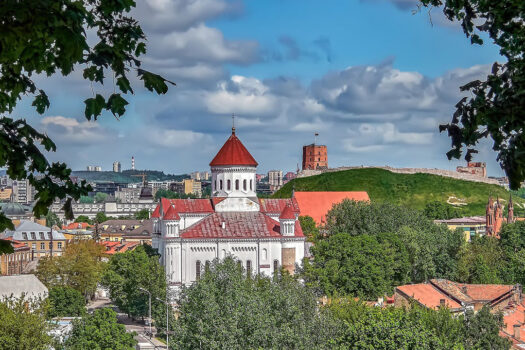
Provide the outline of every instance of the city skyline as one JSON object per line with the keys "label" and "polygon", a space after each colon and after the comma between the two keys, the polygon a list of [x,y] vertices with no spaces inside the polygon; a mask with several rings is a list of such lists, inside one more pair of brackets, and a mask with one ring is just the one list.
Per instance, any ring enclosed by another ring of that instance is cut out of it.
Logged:
{"label": "city skyline", "polygon": [[[24,100],[11,115],[32,120],[57,143],[57,154],[48,154],[51,161],[64,161],[74,170],[84,169],[88,164],[97,164],[108,170],[117,159],[127,170],[132,154],[136,159],[138,169],[155,169],[176,174],[206,169],[216,150],[229,136],[232,112],[238,116],[236,125],[239,136],[260,164],[259,171],[266,172],[271,169],[294,170],[301,161],[302,146],[313,142],[315,132],[320,132],[318,143],[328,145],[328,166],[389,165],[395,167],[423,167],[453,170],[465,161],[449,162],[446,157],[450,142],[447,136],[438,132],[438,125],[449,121],[455,105],[460,98],[459,86],[476,78],[484,79],[492,63],[500,58],[495,47],[488,42],[483,46],[471,46],[457,24],[448,23],[438,8],[432,11],[432,25],[426,12],[411,14],[416,7],[416,1],[365,0],[350,2],[337,1],[331,7],[314,0],[304,1],[300,7],[292,1],[268,1],[263,4],[253,1],[200,0],[192,1],[140,1],[135,13],[148,37],[148,52],[144,60],[144,66],[178,83],[166,96],[154,96],[137,87],[135,96],[130,96],[128,111],[120,122],[106,113],[96,122],[87,122],[83,117],[83,100],[91,95],[91,87],[80,78],[80,69],[67,79],[48,78],[38,81],[50,93],[51,107],[43,117],[36,116],[28,100]],[[487,162],[488,175],[495,176],[503,175],[488,142],[484,142],[474,160]],[[113,90],[112,86],[95,86],[95,92]]]}

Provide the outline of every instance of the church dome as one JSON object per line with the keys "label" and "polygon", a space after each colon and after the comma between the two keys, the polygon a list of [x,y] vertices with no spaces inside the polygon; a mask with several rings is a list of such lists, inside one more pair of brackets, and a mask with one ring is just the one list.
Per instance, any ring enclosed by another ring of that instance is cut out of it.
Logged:
{"label": "church dome", "polygon": [[232,128],[232,134],[222,147],[217,154],[213,159],[210,164],[210,166],[249,166],[256,167],[258,164],[250,153],[235,134],[235,130],[236,129]]}
{"label": "church dome", "polygon": [[4,203],[0,204],[0,210],[4,215],[9,216],[18,216],[25,215],[26,212],[23,206],[19,203]]}

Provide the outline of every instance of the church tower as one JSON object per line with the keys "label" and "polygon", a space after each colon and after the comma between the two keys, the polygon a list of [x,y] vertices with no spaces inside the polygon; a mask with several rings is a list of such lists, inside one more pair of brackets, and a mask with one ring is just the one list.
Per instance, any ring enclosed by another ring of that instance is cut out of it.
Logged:
{"label": "church tower", "polygon": [[507,223],[513,223],[514,221],[514,210],[512,198],[512,195],[510,195],[508,207],[508,212]]}
{"label": "church tower", "polygon": [[492,235],[494,230],[494,224],[495,220],[494,215],[494,205],[492,197],[490,195],[486,208],[486,234],[488,235]]}
{"label": "church tower", "polygon": [[232,127],[232,134],[225,143],[210,163],[212,178],[212,196],[219,204],[216,208],[217,211],[258,211],[259,207],[256,194],[256,168],[258,164],[250,153],[236,135],[235,127]]}

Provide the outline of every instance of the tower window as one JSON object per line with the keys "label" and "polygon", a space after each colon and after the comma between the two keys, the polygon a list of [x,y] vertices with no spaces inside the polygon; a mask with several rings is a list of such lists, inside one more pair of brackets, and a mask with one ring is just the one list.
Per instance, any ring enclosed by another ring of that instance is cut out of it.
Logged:
{"label": "tower window", "polygon": [[277,274],[278,273],[279,263],[277,259],[273,261],[273,266],[274,274]]}
{"label": "tower window", "polygon": [[251,260],[247,260],[246,264],[247,276],[251,276],[252,274],[252,265]]}
{"label": "tower window", "polygon": [[217,190],[217,182],[215,179],[214,184],[214,190]]}
{"label": "tower window", "polygon": [[201,276],[201,264],[200,260],[197,260],[196,263],[196,280],[199,280]]}
{"label": "tower window", "polygon": [[235,190],[239,190],[239,180],[237,180],[239,179],[235,180]]}
{"label": "tower window", "polygon": [[243,190],[246,191],[247,189],[247,181],[245,178],[243,181]]}
{"label": "tower window", "polygon": [[220,189],[221,191],[223,188],[223,180],[221,180],[219,181]]}
{"label": "tower window", "polygon": [[231,189],[231,180],[228,179],[227,182],[227,190],[230,191]]}
{"label": "tower window", "polygon": [[253,183],[253,180],[250,180],[250,189],[252,192],[253,189],[253,185],[252,187]]}

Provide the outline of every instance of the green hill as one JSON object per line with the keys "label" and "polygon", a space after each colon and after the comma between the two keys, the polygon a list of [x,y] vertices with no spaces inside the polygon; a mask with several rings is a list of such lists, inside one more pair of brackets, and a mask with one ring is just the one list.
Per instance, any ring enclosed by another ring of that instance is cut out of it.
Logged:
{"label": "green hill", "polygon": [[[385,202],[402,205],[421,210],[427,202],[436,201],[454,203],[464,203],[454,206],[460,209],[461,214],[465,216],[478,215],[485,215],[485,207],[489,196],[498,197],[505,206],[509,197],[509,192],[501,186],[462,180],[430,174],[400,174],[377,168],[365,168],[326,173],[320,175],[296,179],[289,182],[273,195],[274,198],[285,198],[290,197],[294,187],[296,191],[367,191],[372,201]],[[516,214],[522,216],[525,208],[525,199],[513,197]]]}

